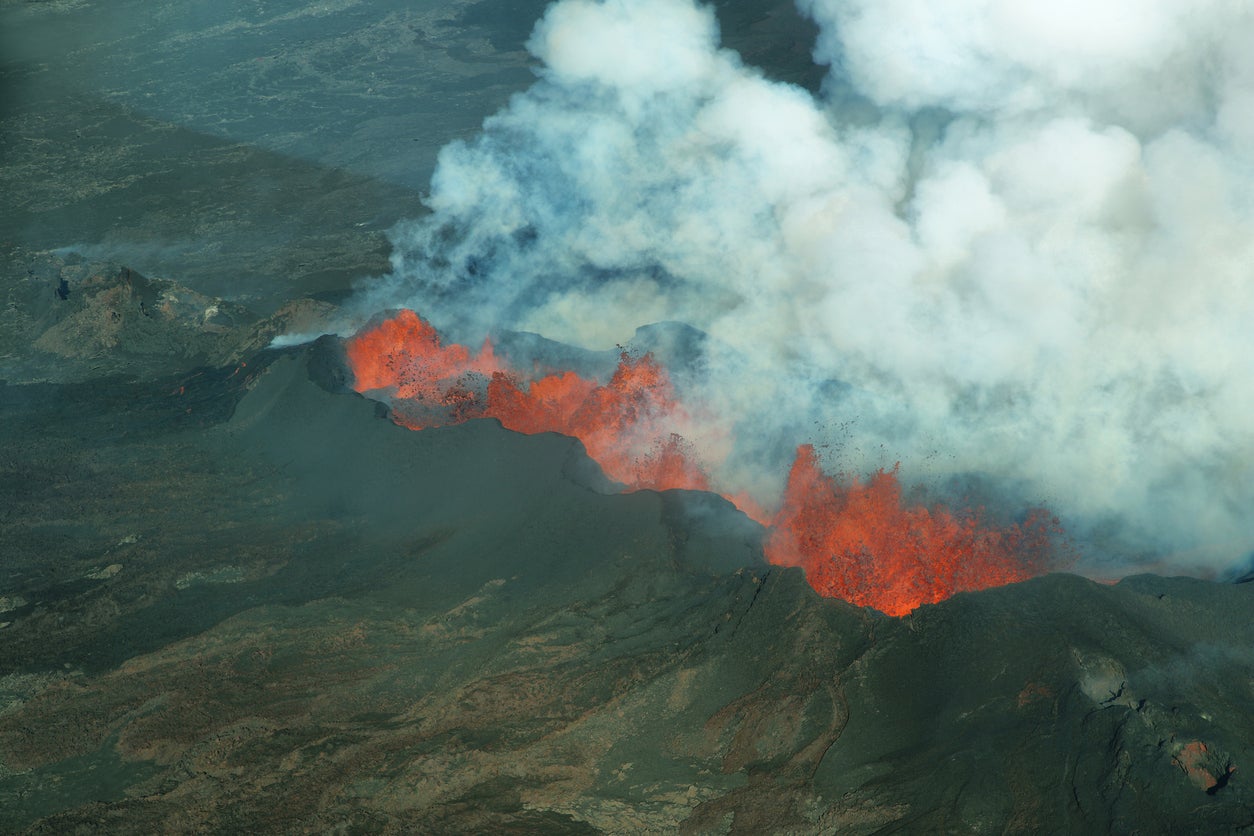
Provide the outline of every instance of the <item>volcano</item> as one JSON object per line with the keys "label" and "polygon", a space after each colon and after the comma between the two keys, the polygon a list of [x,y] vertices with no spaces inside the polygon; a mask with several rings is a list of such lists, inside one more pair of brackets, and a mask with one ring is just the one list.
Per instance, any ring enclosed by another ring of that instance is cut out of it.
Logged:
{"label": "volcano", "polygon": [[[552,832],[878,832],[1075,830],[1221,832],[1248,824],[1251,806],[1239,769],[1250,756],[1250,586],[1139,575],[1109,586],[1064,573],[952,596],[897,617],[818,594],[802,569],[768,562],[769,531],[716,493],[687,489],[624,491],[573,436],[512,431],[490,416],[412,432],[389,408],[352,391],[351,344],[327,337],[310,347],[255,352],[228,367],[174,380],[5,386],[9,512],[3,528],[20,584],[5,596],[8,709],[0,719],[6,828],[36,832],[326,828]],[[48,502],[69,503],[102,526],[102,548],[41,512]],[[56,538],[76,549],[56,575],[38,557]]]}
{"label": "volcano", "polygon": [[1253,21],[1240,4],[935,4],[727,1],[712,9],[677,0],[413,3],[394,0],[197,5],[85,1],[0,4],[0,294],[0,831],[7,833],[1242,833],[1254,826],[1254,583],[1249,583],[1249,347],[1248,50]]}
{"label": "volcano", "polygon": [[[699,420],[685,404],[667,372],[650,353],[635,356],[623,349],[617,366],[605,384],[567,369],[522,382],[519,372],[497,357],[489,340],[474,354],[461,345],[443,345],[435,328],[408,309],[356,334],[345,345],[355,390],[388,399],[398,423],[415,430],[484,417],[497,418],[506,429],[529,434],[555,431],[578,439],[607,474],[628,490],[711,490],[711,479],[682,435]],[[959,592],[997,586],[1041,574],[1057,561],[1050,539],[1058,522],[1035,511],[1025,524],[998,530],[984,526],[972,511],[961,518],[941,507],[906,506],[894,471],[876,473],[868,482],[840,485],[821,471],[813,446],[799,447],[782,497],[769,512],[747,494],[727,498],[771,531],[764,548],[771,564],[803,566],[812,586],[820,593],[900,616]]]}

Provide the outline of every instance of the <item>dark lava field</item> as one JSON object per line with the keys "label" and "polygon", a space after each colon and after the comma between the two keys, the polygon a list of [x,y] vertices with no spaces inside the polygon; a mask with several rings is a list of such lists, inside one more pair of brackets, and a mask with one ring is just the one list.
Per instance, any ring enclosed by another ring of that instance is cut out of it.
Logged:
{"label": "dark lava field", "polygon": [[[799,569],[772,567],[762,557],[763,529],[717,495],[682,491],[619,493],[574,438],[511,433],[489,418],[415,433],[391,423],[386,408],[351,391],[338,338],[271,350],[272,338],[328,323],[356,279],[388,270],[388,227],[417,214],[440,147],[467,135],[535,76],[523,43],[544,2],[363,0],[151,3],[133,0],[0,0],[0,762],[0,833],[1065,833],[1218,834],[1254,830],[1254,585],[1140,575],[1107,585],[1065,573],[953,598],[898,619],[816,595]],[[822,72],[808,61],[815,30],[786,3],[717,3],[725,42],[776,77],[817,90]]]}

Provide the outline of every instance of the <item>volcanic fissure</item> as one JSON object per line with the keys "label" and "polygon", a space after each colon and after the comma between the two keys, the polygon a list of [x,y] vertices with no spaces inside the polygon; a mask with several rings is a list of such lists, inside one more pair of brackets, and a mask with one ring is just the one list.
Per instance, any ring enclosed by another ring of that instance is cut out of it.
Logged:
{"label": "volcanic fissure", "polygon": [[685,430],[703,422],[702,410],[686,404],[667,371],[652,355],[621,352],[616,370],[605,384],[572,371],[527,375],[498,355],[490,339],[477,352],[458,344],[445,344],[434,327],[412,310],[402,310],[348,338],[345,347],[356,390],[389,400],[395,422],[415,431],[490,416],[508,429],[525,434],[556,432],[577,438],[607,475],[628,490],[715,490],[768,530],[764,553],[771,564],[801,567],[817,593],[898,616],[962,592],[1009,584],[1041,574],[1057,565],[1061,529],[1059,521],[1044,510],[1033,510],[1018,524],[998,525],[986,521],[979,509],[951,510],[941,505],[913,504],[904,499],[897,469],[879,470],[866,478],[837,478],[824,471],[812,444],[798,446],[782,497],[767,508],[746,494],[727,491],[710,476],[710,467],[685,439]]}

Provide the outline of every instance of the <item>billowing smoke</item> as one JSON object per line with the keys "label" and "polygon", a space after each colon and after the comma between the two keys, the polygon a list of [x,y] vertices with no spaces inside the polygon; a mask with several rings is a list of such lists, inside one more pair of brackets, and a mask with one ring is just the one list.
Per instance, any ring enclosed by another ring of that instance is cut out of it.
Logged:
{"label": "billowing smoke", "polygon": [[431,186],[430,215],[395,229],[394,272],[361,290],[365,310],[411,305],[456,339],[473,344],[495,328],[520,329],[596,349],[629,340],[638,326],[671,319],[703,329],[712,339],[693,396],[741,428],[720,478],[764,496],[776,492],[797,441],[827,441],[831,467],[856,473],[901,460],[903,479],[951,485],[971,473],[1028,503],[1047,502],[1096,555],[1159,556],[1174,568],[1223,570],[1244,561],[1254,543],[1254,54],[1254,3],[1237,0],[1057,0],[802,0],[822,30],[815,57],[832,68],[821,97],[768,79],[719,45],[714,15],[686,0],[560,0],[537,25],[527,47],[544,63],[536,84],[487,121],[479,138],[444,148]]}

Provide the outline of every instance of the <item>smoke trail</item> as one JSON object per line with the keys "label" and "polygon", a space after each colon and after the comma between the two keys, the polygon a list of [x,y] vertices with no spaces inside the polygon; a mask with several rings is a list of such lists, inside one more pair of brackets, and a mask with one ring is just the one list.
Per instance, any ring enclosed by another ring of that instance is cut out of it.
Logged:
{"label": "smoke trail", "polygon": [[463,343],[504,326],[600,349],[629,339],[637,326],[666,319],[690,323],[712,336],[697,398],[750,430],[721,477],[767,495],[795,442],[826,434],[839,442],[837,467],[862,471],[902,459],[902,477],[937,480],[974,472],[1059,510],[1073,530],[1085,528],[1112,550],[1163,555],[1196,570],[1231,567],[1254,547],[1254,330],[1254,51],[1254,4],[1237,0],[1026,4],[1005,0],[804,0],[803,7],[822,27],[815,58],[832,66],[823,99],[768,79],[719,45],[713,14],[685,0],[561,0],[538,23],[527,47],[543,62],[539,82],[486,122],[478,139],[444,148],[432,183],[429,216],[395,229],[393,272],[361,292],[364,309],[414,306]]}

